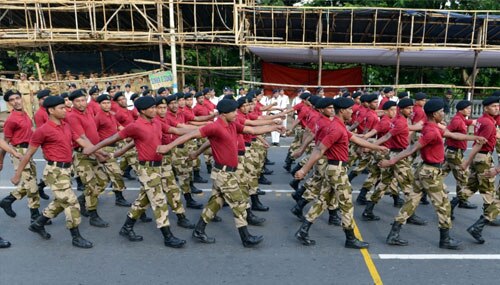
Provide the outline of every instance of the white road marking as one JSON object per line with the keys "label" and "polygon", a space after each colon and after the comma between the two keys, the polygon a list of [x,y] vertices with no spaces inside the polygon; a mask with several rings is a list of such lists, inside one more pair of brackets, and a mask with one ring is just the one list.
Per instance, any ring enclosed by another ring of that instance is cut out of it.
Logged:
{"label": "white road marking", "polygon": [[379,259],[384,259],[413,260],[500,260],[500,254],[378,254]]}

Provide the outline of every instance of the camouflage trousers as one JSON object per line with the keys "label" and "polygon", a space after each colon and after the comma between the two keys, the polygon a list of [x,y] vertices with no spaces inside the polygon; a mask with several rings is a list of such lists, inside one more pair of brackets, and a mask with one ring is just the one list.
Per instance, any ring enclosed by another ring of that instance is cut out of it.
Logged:
{"label": "camouflage trousers", "polygon": [[305,156],[300,160],[298,164],[301,166],[304,166],[307,162],[308,161],[311,154],[315,146],[312,142],[311,144],[308,145],[305,151]]}
{"label": "camouflage trousers", "polygon": [[52,219],[58,216],[58,214],[64,211],[66,223],[66,228],[71,229],[76,227],[81,223],[80,211],[80,207],[76,196],[71,187],[71,178],[72,168],[61,168],[54,165],[46,165],[43,175],[43,178],[45,182],[50,188],[53,194],[54,199],[49,204],[43,211],[43,215],[48,218]]}
{"label": "camouflage trousers", "polygon": [[346,162],[346,165],[336,166],[338,165],[328,165],[326,171],[326,176],[328,180],[329,187],[324,187],[323,186],[318,198],[311,207],[306,215],[306,220],[312,223],[317,218],[327,209],[328,205],[333,205],[336,198],[342,214],[342,227],[345,229],[354,229],[354,224],[353,213],[354,209],[352,201],[352,196],[351,194],[352,190],[351,185],[348,180]]}
{"label": "camouflage trousers", "polygon": [[493,167],[492,154],[487,154],[477,153],[472,162],[470,168],[470,172],[466,186],[458,193],[458,197],[461,201],[465,201],[470,197],[478,190],[483,199],[484,207],[483,205],[484,212],[484,216],[490,215],[487,210],[491,204],[495,202],[495,177],[491,178],[485,177],[486,172]]}
{"label": "camouflage trousers", "polygon": [[354,144],[350,144],[349,146],[349,150],[348,154],[349,154],[348,164],[348,168],[350,168],[360,159],[360,155],[358,152],[358,145]]}
{"label": "camouflage trousers", "polygon": [[190,182],[192,178],[192,166],[191,162],[188,158],[189,150],[186,144],[182,147],[178,147],[180,146],[175,147],[172,151],[173,152],[172,159],[174,172],[178,180],[179,186],[183,193],[190,193],[191,191],[190,186]]}
{"label": "camouflage trousers", "polygon": [[445,156],[445,162],[442,170],[443,174],[443,178],[447,177],[450,171],[451,171],[456,181],[457,185],[456,189],[458,194],[461,190],[465,188],[467,184],[469,174],[469,170],[464,170],[460,167],[463,160],[463,150],[455,150],[447,149]]}
{"label": "camouflage trousers", "polygon": [[182,203],[181,198],[181,192],[175,180],[175,177],[172,166],[172,156],[171,152],[168,153],[163,155],[162,164],[162,168],[161,173],[162,171],[164,177],[162,180],[163,185],[162,189],[164,190],[166,195],[168,204],[171,208],[174,213],[179,214],[185,214],[185,209]]}
{"label": "camouflage trousers", "polygon": [[252,142],[252,146],[255,142],[256,147],[255,150],[258,156],[258,167],[259,167],[258,171],[259,175],[263,168],[265,163],[265,159],[267,156],[267,149],[264,144],[261,140],[258,139],[254,142]]}
{"label": "camouflage trousers", "polygon": [[[137,172],[137,168],[138,160],[137,151],[135,147],[131,148],[133,149],[128,150],[125,154],[121,156],[120,164],[120,168],[122,172],[129,166],[131,166],[134,171]],[[120,146],[123,147],[124,145]]]}
{"label": "camouflage trousers", "polygon": [[439,228],[450,229],[452,225],[451,220],[451,206],[443,186],[443,177],[441,169],[436,167],[421,163],[415,175],[415,186],[396,217],[395,216],[395,221],[404,225],[409,217],[413,215],[420,202],[421,197],[423,196],[423,192],[427,193],[434,207],[438,217]]}
{"label": "camouflage trousers", "polygon": [[250,183],[249,181],[250,188],[249,192],[256,193],[259,186],[258,180],[261,175],[262,170],[264,165],[266,152],[265,147],[259,140],[256,140],[251,143],[250,147],[246,147],[245,157],[247,158],[246,161],[249,165],[248,167],[250,171],[249,175]]}
{"label": "camouflage trousers", "polygon": [[84,192],[86,209],[91,210],[96,210],[98,203],[98,196],[104,191],[106,186],[109,181],[109,178],[106,172],[102,163],[100,163],[94,158],[84,155],[79,152],[75,152],[73,158],[74,168],[76,173],[80,178],[85,187]]}
{"label": "camouflage trousers", "polygon": [[[327,191],[322,188],[330,188],[330,185],[326,176],[326,171],[328,167],[328,161],[326,156],[322,156],[316,163],[313,170],[313,175],[303,184],[306,190],[302,196],[305,200],[310,201],[317,199],[321,192]],[[337,201],[334,196],[332,200],[328,201],[328,209],[330,210],[337,209],[338,205]]]}
{"label": "camouflage trousers", "polygon": [[251,178],[250,173],[252,166],[251,164],[247,162],[246,152],[245,151],[245,155],[238,155],[238,164],[236,172],[235,172],[237,177],[239,178],[239,182],[240,188],[244,195],[246,202],[247,200],[247,204],[246,209],[250,208],[250,204],[249,201],[250,195],[254,195],[258,193],[257,192],[256,190],[250,187],[250,180]]}
{"label": "camouflage trousers", "polygon": [[[406,158],[399,161],[394,165],[390,167],[381,169],[381,180],[377,186],[374,192],[371,196],[370,200],[376,204],[388,190],[390,190],[391,184],[395,181],[398,183],[404,194],[407,200],[413,188],[414,178],[413,169],[411,168],[409,159]],[[390,152],[389,155],[390,158],[396,156],[399,152]]]}
{"label": "camouflage trousers", "polygon": [[151,206],[156,222],[157,228],[161,228],[169,225],[167,198],[164,191],[162,181],[165,177],[162,173],[162,167],[153,167],[151,166],[138,164],[137,169],[137,174],[141,187],[138,196],[131,206],[128,216],[133,219],[139,219],[141,215],[145,212],[149,205]]}
{"label": "camouflage trousers", "polygon": [[201,217],[206,223],[210,222],[221,208],[222,208],[224,201],[227,203],[232,210],[236,227],[239,228],[247,225],[246,217],[247,218],[246,208],[248,203],[244,193],[240,188],[239,182],[239,178],[236,174],[236,172],[229,172],[213,168],[211,175],[211,179],[213,180],[212,192],[207,204],[203,210]]}
{"label": "camouflage trousers", "polygon": [[[116,191],[122,192],[126,189],[125,184],[123,178],[123,173],[120,167],[116,158],[112,158],[105,161],[107,162],[102,163],[105,171],[108,176],[108,177],[112,184],[113,190]],[[114,153],[115,149],[115,147],[110,146],[103,148],[103,150],[108,153]]]}
{"label": "camouflage trousers", "polygon": [[358,174],[365,170],[372,162],[373,164],[371,152],[365,152],[360,150],[359,146],[357,151],[355,152],[360,151],[362,152],[359,155],[359,161],[358,165],[354,167],[351,171],[356,173]]}
{"label": "camouflage trousers", "polygon": [[[28,207],[31,209],[38,209],[40,206],[40,198],[36,181],[37,177],[36,166],[33,160],[31,158],[29,162],[25,167],[21,173],[21,177],[19,185],[15,188],[17,189],[11,192],[11,193],[17,200],[21,200],[23,197],[28,196]],[[18,168],[20,160],[17,158],[11,155],[11,160],[14,170]],[[27,148],[15,147],[16,151],[24,156],[27,152]]]}
{"label": "camouflage trousers", "polygon": [[292,142],[289,148],[289,153],[292,153],[300,149],[300,147],[302,144],[302,140],[304,132],[304,129],[301,127],[297,126],[295,130],[294,140]]}
{"label": "camouflage trousers", "polygon": [[[384,159],[389,159],[389,155],[384,155],[378,152],[371,152],[372,156],[368,171],[369,171],[369,174],[361,187],[370,190],[378,184],[381,180],[382,169],[378,165],[379,162]],[[397,180],[392,179],[388,189],[393,195],[398,195]],[[379,195],[385,195],[384,191],[376,194]],[[381,196],[377,199],[379,199],[383,196]]]}
{"label": "camouflage trousers", "polygon": [[[207,149],[207,150],[203,152],[204,160],[206,165],[211,165],[213,161],[212,162],[213,159],[209,149]],[[193,162],[193,170],[195,170],[199,171],[200,169],[201,161],[199,157],[194,161]],[[200,138],[196,140],[197,144],[196,143],[197,148],[201,147],[207,140],[206,138]]]}

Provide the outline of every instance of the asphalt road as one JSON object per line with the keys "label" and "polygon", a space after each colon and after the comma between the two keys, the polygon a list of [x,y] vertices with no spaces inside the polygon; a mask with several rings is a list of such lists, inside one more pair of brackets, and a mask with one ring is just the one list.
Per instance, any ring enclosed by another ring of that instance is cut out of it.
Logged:
{"label": "asphalt road", "polygon": [[[364,207],[355,207],[355,217],[362,238],[370,243],[369,251],[364,251],[343,248],[345,238],[341,228],[327,225],[327,213],[319,218],[311,228],[310,235],[317,242],[316,246],[304,247],[293,237],[301,223],[288,211],[293,205],[288,184],[291,176],[281,168],[290,139],[285,139],[280,147],[272,147],[269,158],[277,164],[269,167],[276,173],[267,177],[274,183],[261,188],[269,192],[260,200],[272,209],[268,212],[255,212],[268,220],[262,227],[248,227],[251,233],[264,235],[265,241],[257,248],[247,249],[242,246],[229,209],[225,208],[218,214],[223,218],[223,223],[212,223],[207,226],[207,234],[216,238],[217,242],[211,245],[201,244],[191,239],[191,231],[177,227],[175,223],[176,219],[171,214],[172,230],[175,235],[188,241],[185,249],[173,249],[163,246],[161,234],[154,224],[137,223],[135,231],[144,236],[144,242],[132,243],[119,236],[118,232],[124,221],[128,209],[115,206],[113,193],[107,191],[101,196],[99,210],[101,216],[110,223],[110,227],[104,229],[92,227],[88,224],[88,218],[82,218],[81,234],[94,243],[94,248],[87,250],[75,248],[71,245],[71,236],[64,226],[64,214],[57,217],[47,229],[53,236],[47,242],[28,230],[29,213],[25,199],[13,204],[18,216],[11,219],[0,210],[0,236],[13,242],[12,248],[0,250],[0,284],[195,284],[302,284],[374,284],[376,279],[385,284],[494,284],[498,275],[500,254],[500,228],[486,227],[484,231],[485,244],[477,245],[465,230],[479,217],[481,210],[457,209],[452,231],[453,236],[463,241],[463,250],[455,251],[438,249],[439,235],[436,216],[431,205],[421,206],[416,210],[418,214],[428,220],[428,226],[405,225],[401,233],[411,244],[406,247],[394,247],[385,244],[385,239],[390,229],[390,223],[399,210],[392,206],[392,200],[386,195],[375,209],[381,220],[376,222],[364,222],[359,218]],[[12,166],[7,162],[0,176],[0,198],[5,196],[13,189],[9,181],[13,171]],[[131,202],[137,194],[138,182],[127,181],[126,198]],[[210,184],[197,184],[206,191],[201,195],[196,195],[195,199],[206,203],[209,195]],[[187,217],[194,222],[198,219],[201,210],[187,209]],[[361,175],[354,180],[355,198],[365,176]],[[449,189],[454,190],[456,185],[450,175],[446,180]],[[470,201],[482,206],[481,197],[475,194]],[[40,160],[37,164],[40,178],[44,163]],[[208,178],[203,166],[202,175]],[[42,200],[42,208],[49,202]],[[38,153],[37,160],[42,158]]]}

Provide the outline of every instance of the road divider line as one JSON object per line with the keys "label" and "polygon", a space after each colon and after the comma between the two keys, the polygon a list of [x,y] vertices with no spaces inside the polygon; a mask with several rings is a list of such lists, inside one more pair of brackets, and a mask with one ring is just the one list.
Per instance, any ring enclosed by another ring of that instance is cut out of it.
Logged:
{"label": "road divider line", "polygon": [[379,259],[391,260],[389,259],[396,260],[500,260],[500,254],[378,254]]}
{"label": "road divider line", "polygon": [[[372,278],[375,285],[382,285],[383,283],[381,278],[368,250],[369,249],[360,249],[360,251],[364,259],[367,268]],[[355,221],[354,219],[353,221],[354,227],[354,231],[355,235],[359,240],[363,241],[361,234],[359,230]]]}

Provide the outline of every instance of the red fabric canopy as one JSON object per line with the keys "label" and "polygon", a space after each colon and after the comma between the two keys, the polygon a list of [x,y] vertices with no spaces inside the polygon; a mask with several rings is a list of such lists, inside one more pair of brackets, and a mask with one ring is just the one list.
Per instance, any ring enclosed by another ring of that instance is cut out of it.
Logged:
{"label": "red fabric canopy", "polygon": [[[286,67],[281,65],[264,62],[262,64],[262,79],[264,83],[276,83],[300,85],[316,85],[318,82],[318,71],[311,69],[303,69]],[[362,67],[357,67],[353,68],[338,70],[323,70],[321,83],[324,85],[362,85]],[[284,88],[286,94],[292,98],[296,95],[296,88]],[[325,89],[325,96],[333,96],[338,93],[338,89]],[[267,95],[272,94],[272,90],[279,87],[275,86],[268,86],[264,85],[265,93]],[[316,90],[308,90],[314,94]],[[350,91],[356,91],[353,87]]]}

